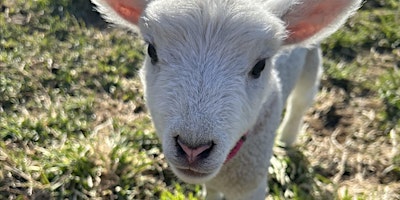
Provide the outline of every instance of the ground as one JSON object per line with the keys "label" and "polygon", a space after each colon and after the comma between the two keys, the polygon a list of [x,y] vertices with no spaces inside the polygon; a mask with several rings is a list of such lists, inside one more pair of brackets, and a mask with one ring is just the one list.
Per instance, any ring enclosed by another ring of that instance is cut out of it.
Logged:
{"label": "ground", "polygon": [[[26,1],[22,0],[0,0],[0,199],[201,199],[201,186],[182,183],[172,173],[167,166],[143,101],[142,90],[137,74],[143,58],[143,44],[137,34],[108,26],[93,9],[89,1],[51,0]],[[300,137],[295,147],[287,149],[277,146],[271,162],[269,183],[271,194],[267,199],[400,199],[400,71],[400,3],[396,0],[371,0],[366,2],[358,13],[342,28],[322,44],[324,55],[324,74],[316,101],[305,117],[304,133]]]}

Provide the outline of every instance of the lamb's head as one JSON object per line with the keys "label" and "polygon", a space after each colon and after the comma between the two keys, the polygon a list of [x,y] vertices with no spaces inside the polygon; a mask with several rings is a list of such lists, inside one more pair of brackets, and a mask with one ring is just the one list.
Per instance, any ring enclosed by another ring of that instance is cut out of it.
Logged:
{"label": "lamb's head", "polygon": [[[287,6],[282,9],[280,4],[253,2],[246,0],[156,0],[148,4],[143,0],[92,0],[99,6],[99,10],[114,22],[135,29],[137,23],[147,46],[147,54],[142,72],[146,100],[157,132],[162,142],[164,153],[174,172],[184,181],[195,183],[207,181],[216,175],[225,162],[228,155],[243,135],[251,129],[264,102],[278,89],[272,61],[275,54],[284,46],[300,43],[310,43],[318,41],[324,36],[332,32],[336,24],[342,23],[342,17],[335,17],[345,12],[347,18],[351,9],[355,8],[355,1],[343,0],[333,3],[328,0],[305,0],[306,4],[316,4],[306,9],[303,5],[286,0]],[[336,13],[328,15],[331,19],[318,20],[321,10],[328,5],[337,6]]]}
{"label": "lamb's head", "polygon": [[265,15],[265,11],[251,8],[245,4],[239,5],[210,1],[184,1],[174,2],[179,9],[162,10],[168,5],[163,1],[157,1],[147,7],[142,19],[140,29],[145,40],[148,44],[148,54],[143,71],[146,99],[154,123],[162,142],[165,155],[175,173],[184,180],[190,182],[196,182],[203,181],[215,175],[226,159],[228,154],[238,141],[254,124],[259,110],[272,89],[269,81],[273,80],[271,58],[277,51],[284,35],[284,28],[274,16]]}

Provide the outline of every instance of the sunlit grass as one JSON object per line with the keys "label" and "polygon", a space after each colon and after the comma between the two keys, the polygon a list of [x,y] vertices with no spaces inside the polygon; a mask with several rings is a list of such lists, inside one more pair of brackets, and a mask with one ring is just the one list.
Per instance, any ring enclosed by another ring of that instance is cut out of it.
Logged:
{"label": "sunlit grass", "polygon": [[[137,75],[143,56],[143,44],[134,33],[109,28],[101,22],[99,16],[93,13],[91,5],[86,1],[63,1],[40,0],[36,1],[8,0],[0,3],[0,193],[0,199],[63,199],[67,198],[90,199],[112,198],[129,199],[202,199],[202,188],[198,185],[190,185],[180,182],[169,169],[162,154],[162,150],[144,106],[141,88]],[[384,171],[394,179],[387,180],[391,185],[400,183],[400,152],[398,148],[400,127],[400,75],[398,70],[400,57],[399,3],[395,0],[385,1],[371,1],[340,31],[323,43],[326,74],[323,79],[324,91],[337,87],[346,89],[349,97],[364,98],[383,106],[376,110],[376,124],[370,124],[370,131],[380,132],[374,139],[391,148],[390,163]],[[308,156],[309,141],[286,151],[277,146],[275,156],[271,162],[269,185],[272,199],[367,199],[369,189],[355,195],[350,188],[339,195],[340,182],[335,182],[330,174],[312,164],[319,155]],[[305,141],[313,139],[307,134]]]}

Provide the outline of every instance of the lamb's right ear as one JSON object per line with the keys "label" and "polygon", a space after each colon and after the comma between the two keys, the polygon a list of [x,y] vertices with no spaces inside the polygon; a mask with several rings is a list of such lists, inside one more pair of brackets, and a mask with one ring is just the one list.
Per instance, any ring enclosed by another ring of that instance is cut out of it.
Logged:
{"label": "lamb's right ear", "polygon": [[148,3],[148,0],[91,0],[97,7],[97,9],[103,16],[107,21],[120,25],[133,29],[137,29],[137,25],[142,12]]}

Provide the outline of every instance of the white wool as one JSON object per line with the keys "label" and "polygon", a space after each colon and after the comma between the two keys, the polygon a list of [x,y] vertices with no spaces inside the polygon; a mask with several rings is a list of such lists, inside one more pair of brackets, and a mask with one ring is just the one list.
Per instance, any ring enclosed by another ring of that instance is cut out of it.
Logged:
{"label": "white wool", "polygon": [[[287,102],[287,111],[279,130],[282,134],[278,137],[283,144],[290,145],[294,142],[302,124],[302,117],[306,109],[312,102],[317,89],[321,72],[321,53],[317,43],[338,29],[344,22],[359,6],[361,0],[264,0],[155,0],[150,2],[143,0],[91,0],[98,6],[98,10],[110,21],[131,29],[139,29],[144,40],[155,47],[158,59],[157,63],[152,63],[147,55],[141,72],[141,76],[145,91],[145,98],[158,135],[162,142],[164,154],[170,166],[177,176],[188,183],[206,183],[209,198],[244,199],[264,199],[266,194],[267,172],[277,129],[281,120],[282,111]],[[212,143],[212,149],[202,157],[196,158],[196,162],[188,163],[187,158],[179,149],[179,145],[185,144],[186,153]],[[237,155],[225,164],[225,159],[236,143],[246,132],[250,133]],[[262,59],[266,59],[265,68],[258,79],[250,75],[255,64]],[[125,17],[132,16],[129,8],[140,8],[140,19]],[[336,9],[321,10],[333,5]]]}

